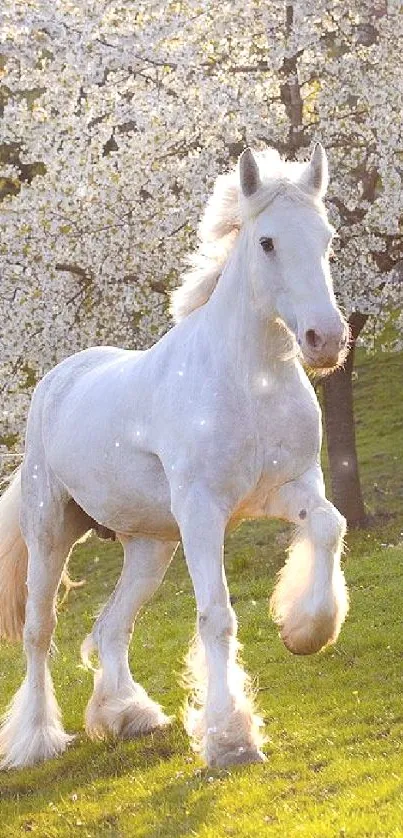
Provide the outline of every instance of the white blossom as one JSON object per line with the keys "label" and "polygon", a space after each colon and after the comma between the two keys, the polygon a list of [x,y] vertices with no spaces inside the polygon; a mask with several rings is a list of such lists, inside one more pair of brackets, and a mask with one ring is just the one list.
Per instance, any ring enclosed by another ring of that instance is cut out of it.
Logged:
{"label": "white blossom", "polygon": [[3,452],[20,450],[28,403],[35,381],[61,358],[88,345],[106,343],[143,348],[157,339],[168,327],[167,294],[178,280],[185,253],[195,245],[195,227],[215,177],[231,165],[247,143],[259,149],[272,144],[287,156],[305,159],[313,142],[319,138],[327,149],[332,173],[327,205],[340,237],[335,243],[334,283],[345,312],[356,310],[372,314],[370,338],[392,322],[389,338],[395,347],[402,346],[402,223],[401,190],[403,94],[399,45],[403,24],[398,2],[349,4],[344,0],[245,2],[113,2],[102,0],[3,0],[0,51],[0,104],[3,108],[0,154],[1,291],[0,386],[3,410],[0,437]]}

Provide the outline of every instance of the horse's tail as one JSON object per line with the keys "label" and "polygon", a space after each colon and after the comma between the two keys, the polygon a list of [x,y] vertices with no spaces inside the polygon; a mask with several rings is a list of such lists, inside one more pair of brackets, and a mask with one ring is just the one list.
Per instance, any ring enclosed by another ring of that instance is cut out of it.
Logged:
{"label": "horse's tail", "polygon": [[28,551],[20,530],[19,517],[21,502],[21,472],[19,468],[13,477],[8,487],[0,499],[0,637],[13,641],[21,639],[25,618],[25,608],[27,593],[26,587]]}

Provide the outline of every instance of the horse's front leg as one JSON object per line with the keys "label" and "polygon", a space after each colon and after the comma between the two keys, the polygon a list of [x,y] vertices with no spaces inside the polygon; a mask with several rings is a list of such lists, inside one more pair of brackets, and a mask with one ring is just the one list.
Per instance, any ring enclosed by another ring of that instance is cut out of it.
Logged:
{"label": "horse's front leg", "polygon": [[271,515],[284,518],[297,524],[298,529],[286,563],[279,576],[271,601],[272,614],[279,626],[282,639],[287,648],[295,654],[311,654],[336,641],[348,610],[348,596],[343,572],[340,566],[340,561],[346,525],[343,517],[325,496],[322,472],[318,465],[304,474],[300,479],[289,483],[277,490],[271,501],[269,511]]}
{"label": "horse's front leg", "polygon": [[237,660],[236,618],[230,602],[223,562],[223,543],[227,518],[214,499],[199,486],[187,492],[185,498],[173,498],[173,511],[180,527],[185,556],[194,587],[197,606],[197,637],[188,657],[190,685],[194,692],[194,699],[187,711],[186,726],[195,749],[201,752],[210,766],[223,766],[239,762],[259,762],[265,759],[260,749],[263,739],[260,730],[262,722],[255,713],[246,675]]}

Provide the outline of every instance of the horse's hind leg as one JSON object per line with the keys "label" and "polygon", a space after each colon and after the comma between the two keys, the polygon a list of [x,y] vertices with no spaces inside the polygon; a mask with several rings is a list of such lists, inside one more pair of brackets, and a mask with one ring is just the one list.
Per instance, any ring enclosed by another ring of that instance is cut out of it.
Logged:
{"label": "horse's hind leg", "polygon": [[83,643],[82,654],[85,662],[92,651],[97,651],[101,667],[95,672],[94,691],[86,710],[86,731],[93,738],[113,735],[125,738],[131,738],[166,725],[169,721],[158,704],[151,700],[143,688],[133,680],[128,663],[128,649],[135,617],[143,604],[149,600],[161,583],[174,551],[176,544],[144,538],[128,540],[121,539],[124,549],[124,562],[121,576],[115,589],[97,620],[91,633]]}
{"label": "horse's hind leg", "polygon": [[29,487],[26,495],[29,501],[23,508],[22,530],[28,549],[27,599],[24,632],[24,645],[27,661],[27,670],[25,680],[13,699],[0,731],[0,751],[3,756],[2,767],[9,768],[30,765],[57,755],[65,749],[71,738],[63,729],[48,666],[48,655],[56,622],[55,598],[65,562],[71,548],[75,542],[88,528],[87,518],[73,502],[61,494],[58,486],[52,485],[50,477],[37,471],[32,474],[25,474],[25,479],[36,477],[34,490]]}

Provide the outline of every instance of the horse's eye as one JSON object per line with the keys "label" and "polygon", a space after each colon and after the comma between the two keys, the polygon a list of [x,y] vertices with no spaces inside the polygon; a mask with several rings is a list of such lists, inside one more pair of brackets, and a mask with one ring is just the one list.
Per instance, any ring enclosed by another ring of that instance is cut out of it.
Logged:
{"label": "horse's eye", "polygon": [[264,237],[260,239],[260,243],[265,253],[268,253],[274,250],[274,243],[272,238],[268,237]]}

